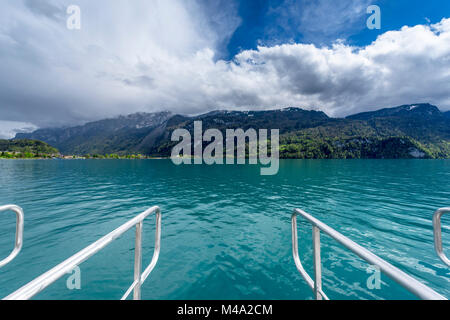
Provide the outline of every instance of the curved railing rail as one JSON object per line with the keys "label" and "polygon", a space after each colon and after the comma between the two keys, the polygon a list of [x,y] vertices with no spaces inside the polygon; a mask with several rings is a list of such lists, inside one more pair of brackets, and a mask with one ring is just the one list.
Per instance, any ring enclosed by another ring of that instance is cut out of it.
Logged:
{"label": "curved railing rail", "polygon": [[[405,288],[418,297],[427,300],[446,300],[446,298],[394,266],[354,242],[302,210],[295,208],[292,218],[292,230],[293,252],[294,260],[298,270],[314,293],[315,299],[320,300],[324,299],[328,300],[328,297],[323,293],[322,288],[321,264],[320,249],[320,230],[348,249],[367,262],[375,266],[379,267],[381,271]],[[299,257],[298,247],[297,216],[301,216],[307,220],[313,227],[314,271],[315,269],[315,281],[310,277],[303,267]]]}
{"label": "curved railing rail", "polygon": [[450,261],[445,254],[443,248],[442,237],[442,233],[441,218],[444,214],[449,213],[450,213],[450,207],[446,208],[443,208],[436,211],[433,218],[434,235],[435,243],[435,248],[437,253],[439,257],[446,265],[450,267]]}
{"label": "curved railing rail", "polygon": [[0,268],[5,266],[15,259],[20,252],[22,248],[23,244],[23,240],[24,218],[24,214],[22,208],[14,205],[9,205],[0,207],[0,212],[13,211],[16,215],[16,227],[15,244],[14,248],[8,257],[0,261]]}
{"label": "curved railing rail", "polygon": [[[135,252],[134,281],[121,300],[126,300],[132,291],[134,300],[141,300],[141,286],[148,277],[156,265],[159,257],[161,238],[161,213],[159,207],[156,206],[149,209],[102,238],[52,269],[10,295],[5,298],[5,300],[26,300],[30,299],[66,274],[70,272],[80,264],[90,258],[133,227],[136,226]],[[143,220],[153,213],[156,214],[155,246],[152,260],[144,272],[141,272],[142,262],[142,240]]]}

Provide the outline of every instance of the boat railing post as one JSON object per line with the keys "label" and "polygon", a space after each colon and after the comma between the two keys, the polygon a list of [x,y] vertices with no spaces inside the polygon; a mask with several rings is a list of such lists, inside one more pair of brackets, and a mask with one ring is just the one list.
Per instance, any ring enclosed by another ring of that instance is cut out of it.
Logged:
{"label": "boat railing post", "polygon": [[136,300],[141,300],[141,279],[142,257],[142,239],[143,223],[142,221],[136,224],[136,228],[135,249],[134,277],[134,281],[136,282],[136,285],[133,292],[133,299]]}
{"label": "boat railing post", "polygon": [[315,274],[314,291],[315,299],[318,300],[323,300],[322,293],[321,295],[322,287],[322,277],[321,258],[321,254],[320,233],[320,229],[315,226],[314,225],[312,229],[313,231],[313,240],[314,262],[314,270]]}

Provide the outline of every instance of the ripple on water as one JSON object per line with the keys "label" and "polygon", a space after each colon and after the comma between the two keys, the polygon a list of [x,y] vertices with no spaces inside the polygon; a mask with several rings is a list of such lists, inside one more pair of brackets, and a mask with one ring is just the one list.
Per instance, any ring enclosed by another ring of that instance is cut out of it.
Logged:
{"label": "ripple on water", "polygon": [[[159,205],[163,211],[163,230],[161,255],[157,266],[143,289],[144,299],[312,299],[311,292],[299,275],[292,260],[290,218],[293,208],[302,208],[347,236],[421,280],[442,294],[450,296],[449,271],[434,254],[431,218],[436,208],[450,205],[450,189],[448,185],[450,161],[374,161],[368,160],[320,161],[281,161],[279,175],[272,177],[261,177],[256,166],[174,166],[170,161],[149,160],[145,161],[0,161],[0,203],[16,203],[24,208],[26,213],[25,246],[16,261],[1,270],[0,295],[4,296],[114,229],[150,206]],[[118,299],[132,281],[134,234],[131,230],[121,239],[82,265],[83,289],[78,293],[69,292],[61,280],[38,298]],[[367,264],[324,235],[322,239],[323,280],[326,293],[333,299],[388,299],[413,298],[410,294],[385,277],[380,292],[367,289]],[[311,226],[299,220],[300,253],[305,266],[312,275]],[[9,253],[15,220],[4,217],[0,226],[0,257]],[[144,226],[144,261],[150,261],[153,248],[154,219],[149,219]],[[449,244],[450,220],[444,217],[444,239]]]}

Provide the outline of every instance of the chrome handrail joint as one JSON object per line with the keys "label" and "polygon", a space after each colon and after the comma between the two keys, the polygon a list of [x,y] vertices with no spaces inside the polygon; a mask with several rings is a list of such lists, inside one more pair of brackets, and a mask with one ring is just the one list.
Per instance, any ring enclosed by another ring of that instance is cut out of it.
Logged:
{"label": "chrome handrail joint", "polygon": [[0,261],[0,268],[5,266],[15,259],[20,252],[23,246],[23,241],[24,219],[24,214],[23,209],[15,205],[0,206],[0,212],[9,211],[13,211],[16,215],[16,226],[15,243],[14,248],[8,257]]}
{"label": "chrome handrail joint", "polygon": [[433,227],[434,231],[435,247],[437,253],[439,257],[446,265],[450,267],[450,261],[446,255],[445,254],[443,248],[442,237],[442,233],[441,218],[444,214],[449,213],[450,213],[450,207],[446,207],[448,208],[442,208],[436,211],[433,217]]}

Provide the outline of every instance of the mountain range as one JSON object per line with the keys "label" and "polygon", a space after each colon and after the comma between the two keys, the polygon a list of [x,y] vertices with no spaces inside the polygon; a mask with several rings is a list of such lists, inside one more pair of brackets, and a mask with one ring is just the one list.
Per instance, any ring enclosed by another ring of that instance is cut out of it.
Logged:
{"label": "mountain range", "polygon": [[214,128],[223,132],[227,129],[280,129],[280,157],[285,158],[450,158],[450,112],[441,112],[438,107],[428,104],[413,104],[356,114],[345,118],[332,118],[319,111],[308,111],[297,108],[263,111],[216,111],[193,117],[172,114],[168,112],[152,113],[140,113],[92,122],[77,127],[40,129],[34,132],[17,134],[15,139],[30,139],[43,141],[57,148],[64,154],[84,155],[127,154],[142,154],[156,156],[170,156],[171,149],[177,142],[171,142],[171,134],[175,129],[184,128],[192,132],[194,121],[203,121],[203,130]]}

